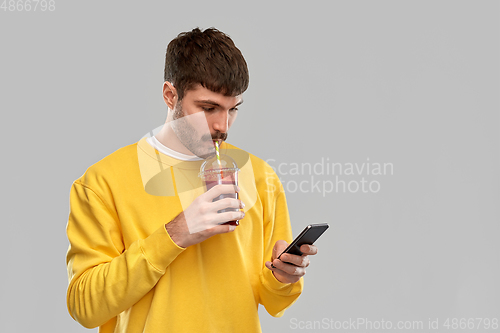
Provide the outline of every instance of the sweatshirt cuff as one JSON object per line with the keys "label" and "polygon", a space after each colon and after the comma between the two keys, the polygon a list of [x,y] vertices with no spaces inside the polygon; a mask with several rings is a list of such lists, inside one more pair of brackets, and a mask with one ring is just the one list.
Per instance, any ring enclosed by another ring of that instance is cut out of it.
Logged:
{"label": "sweatshirt cuff", "polygon": [[272,271],[265,267],[264,267],[262,272],[260,276],[261,282],[265,288],[266,288],[271,291],[277,292],[277,291],[281,294],[285,295],[289,293],[292,289],[294,284],[290,283],[283,283],[277,280]]}
{"label": "sweatshirt cuff", "polygon": [[140,245],[145,256],[149,263],[158,270],[164,272],[169,264],[182,252],[186,249],[185,248],[179,247],[171,238],[163,224],[158,229],[148,237],[140,242]]}

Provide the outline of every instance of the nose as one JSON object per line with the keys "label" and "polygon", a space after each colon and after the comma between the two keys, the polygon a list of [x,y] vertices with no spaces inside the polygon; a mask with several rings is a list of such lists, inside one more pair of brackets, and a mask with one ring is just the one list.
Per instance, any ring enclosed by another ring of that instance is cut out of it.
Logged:
{"label": "nose", "polygon": [[222,133],[226,133],[228,129],[229,126],[228,121],[229,119],[228,112],[224,111],[219,111],[217,113],[213,123],[213,129]]}

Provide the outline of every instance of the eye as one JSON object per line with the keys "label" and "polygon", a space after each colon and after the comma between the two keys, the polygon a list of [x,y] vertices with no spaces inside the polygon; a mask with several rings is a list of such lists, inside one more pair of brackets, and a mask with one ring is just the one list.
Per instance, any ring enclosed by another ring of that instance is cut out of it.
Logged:
{"label": "eye", "polygon": [[213,111],[214,109],[214,107],[202,107],[203,110],[209,112]]}
{"label": "eye", "polygon": [[238,110],[238,108],[234,108],[229,110],[231,111],[229,112],[237,112]]}

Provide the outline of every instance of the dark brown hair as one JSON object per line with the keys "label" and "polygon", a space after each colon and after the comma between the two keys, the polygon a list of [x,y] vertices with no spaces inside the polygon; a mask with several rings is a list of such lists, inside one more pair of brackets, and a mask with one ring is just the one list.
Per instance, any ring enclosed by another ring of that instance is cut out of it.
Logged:
{"label": "dark brown hair", "polygon": [[183,98],[186,91],[192,89],[194,85],[199,84],[212,91],[220,93],[226,96],[236,96],[243,93],[247,89],[249,82],[249,76],[246,62],[240,51],[235,45],[229,36],[214,28],[210,28],[202,31],[198,27],[191,31],[181,33],[169,43],[166,51],[164,75],[164,80],[172,83],[177,90],[179,101]]}

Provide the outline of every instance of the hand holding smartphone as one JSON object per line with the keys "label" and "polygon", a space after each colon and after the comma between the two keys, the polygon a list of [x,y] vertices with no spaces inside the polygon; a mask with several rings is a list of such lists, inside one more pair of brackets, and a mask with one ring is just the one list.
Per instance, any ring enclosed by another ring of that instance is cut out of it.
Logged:
{"label": "hand holding smartphone", "polygon": [[312,245],[330,226],[326,223],[319,224],[311,224],[306,227],[292,242],[276,259],[280,259],[281,255],[285,253],[288,253],[296,255],[300,255],[304,254],[300,251],[300,247],[305,244]]}

